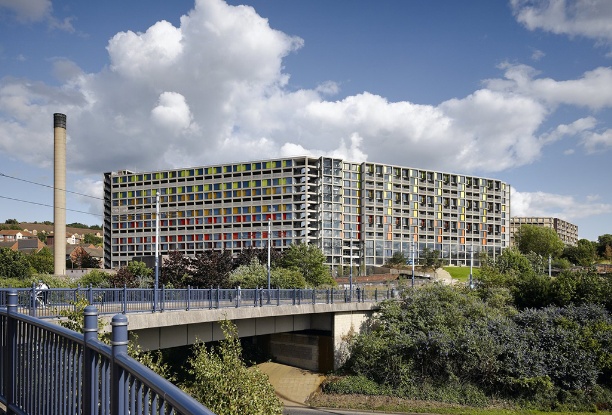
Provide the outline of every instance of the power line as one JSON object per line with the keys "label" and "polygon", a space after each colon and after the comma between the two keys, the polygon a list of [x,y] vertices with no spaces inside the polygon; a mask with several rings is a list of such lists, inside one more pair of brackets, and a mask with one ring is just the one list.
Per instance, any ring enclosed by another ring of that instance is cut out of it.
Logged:
{"label": "power line", "polygon": [[[54,206],[47,204],[42,203],[23,200],[20,199],[3,196],[0,195],[0,198],[26,203],[42,206],[54,208]],[[103,217],[103,215],[101,215],[89,212],[71,209],[66,208],[62,208],[63,210],[87,214],[99,217]]]}
{"label": "power line", "polygon": [[12,176],[10,176],[0,172],[0,176],[20,181],[31,184],[37,185],[43,187],[49,188],[55,190],[55,189],[69,193],[77,195],[91,198],[99,200],[103,200],[103,198],[98,197],[73,191],[68,190],[54,187],[54,186],[43,184]]}

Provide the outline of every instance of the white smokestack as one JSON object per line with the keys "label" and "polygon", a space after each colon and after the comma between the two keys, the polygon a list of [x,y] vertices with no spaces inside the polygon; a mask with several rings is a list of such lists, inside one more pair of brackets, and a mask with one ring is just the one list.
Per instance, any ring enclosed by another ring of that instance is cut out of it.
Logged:
{"label": "white smokestack", "polygon": [[54,116],[54,275],[66,275],[66,115],[59,113],[55,113]]}

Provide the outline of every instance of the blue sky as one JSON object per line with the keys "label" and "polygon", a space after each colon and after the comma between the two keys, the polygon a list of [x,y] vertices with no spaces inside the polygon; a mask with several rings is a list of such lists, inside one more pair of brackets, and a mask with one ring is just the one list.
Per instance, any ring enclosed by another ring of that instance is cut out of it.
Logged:
{"label": "blue sky", "polygon": [[579,225],[580,237],[592,240],[605,233],[612,233],[612,193],[609,189],[612,134],[612,4],[609,0],[412,1],[234,0],[160,1],[108,0],[104,2],[33,0],[0,0],[0,222],[13,217],[21,221],[53,220],[53,129],[53,112],[64,112],[68,119],[68,222],[102,224],[102,173],[124,169],[137,171],[299,155],[323,155],[494,177],[512,184],[512,214],[516,216],[555,216]]}

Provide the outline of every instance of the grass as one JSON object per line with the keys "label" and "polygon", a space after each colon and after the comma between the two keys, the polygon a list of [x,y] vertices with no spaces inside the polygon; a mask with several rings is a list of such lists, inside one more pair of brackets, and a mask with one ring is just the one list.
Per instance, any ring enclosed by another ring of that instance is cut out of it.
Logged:
{"label": "grass", "polygon": [[[454,280],[458,280],[466,283],[469,279],[470,267],[460,266],[462,267],[454,266],[447,266],[442,268],[449,273]],[[474,267],[472,271],[473,273],[473,277],[477,277],[479,274],[479,269]]]}
{"label": "grass", "polygon": [[[429,401],[423,401],[379,396],[351,395],[343,395],[316,393],[308,400],[307,404],[312,407],[325,408],[348,409],[367,411],[402,413],[417,413],[447,415],[566,415],[584,415],[593,414],[593,412],[545,411],[518,409],[511,408],[508,404],[501,403],[495,407],[480,408]],[[596,411],[597,414],[612,415],[612,411]]]}

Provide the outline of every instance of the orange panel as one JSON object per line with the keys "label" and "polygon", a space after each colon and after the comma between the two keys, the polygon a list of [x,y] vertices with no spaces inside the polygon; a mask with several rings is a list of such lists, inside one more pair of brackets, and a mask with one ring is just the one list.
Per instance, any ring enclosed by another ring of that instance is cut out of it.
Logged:
{"label": "orange panel", "polygon": [[463,237],[460,238],[460,243],[463,244],[465,244],[465,238]]}
{"label": "orange panel", "polygon": [[438,236],[438,243],[442,243],[442,237],[440,236]]}

